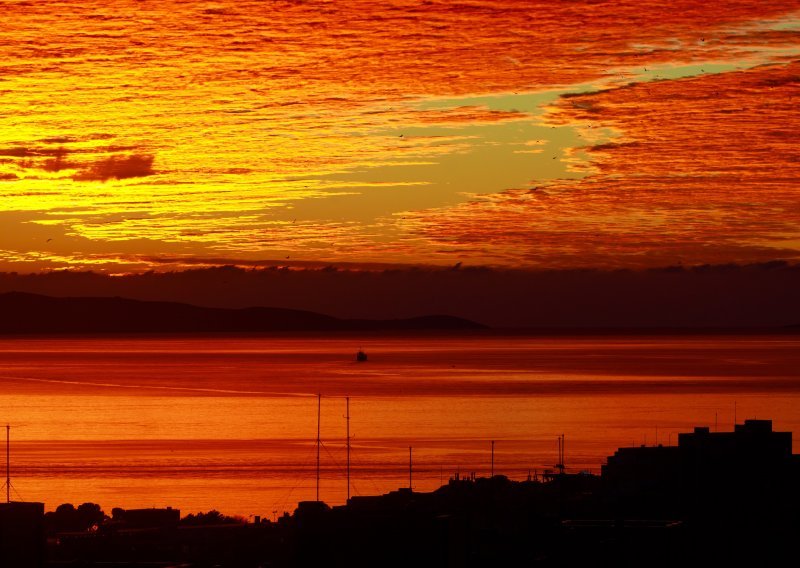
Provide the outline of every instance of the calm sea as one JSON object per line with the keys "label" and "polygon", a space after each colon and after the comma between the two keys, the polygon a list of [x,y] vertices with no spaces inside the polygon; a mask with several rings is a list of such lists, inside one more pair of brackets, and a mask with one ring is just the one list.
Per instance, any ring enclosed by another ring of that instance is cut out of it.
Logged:
{"label": "calm sea", "polygon": [[[557,436],[565,434],[568,469],[598,471],[606,456],[620,445],[677,443],[677,433],[701,424],[727,431],[747,417],[773,418],[776,429],[800,432],[800,336],[593,337],[428,337],[360,338],[276,337],[65,339],[0,339],[0,421],[11,423],[11,473],[14,499],[44,501],[49,510],[64,502],[99,502],[109,514],[111,507],[174,506],[186,513],[216,508],[228,514],[272,516],[315,496],[317,393],[321,394],[321,499],[333,504],[345,501],[346,396],[350,397],[352,448],[352,495],[373,494],[408,485],[408,447],[413,447],[413,485],[416,490],[432,490],[456,472],[488,475],[491,465],[491,440],[495,440],[495,471],[518,480],[553,467],[557,460]],[[370,355],[367,363],[354,363],[354,353],[360,346]]]}

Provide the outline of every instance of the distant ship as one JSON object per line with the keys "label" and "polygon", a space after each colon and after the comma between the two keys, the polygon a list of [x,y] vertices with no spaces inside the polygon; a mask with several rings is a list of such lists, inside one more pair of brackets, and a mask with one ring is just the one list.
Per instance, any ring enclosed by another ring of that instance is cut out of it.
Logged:
{"label": "distant ship", "polygon": [[367,354],[361,349],[359,349],[356,354],[356,361],[359,362],[366,362],[367,360]]}

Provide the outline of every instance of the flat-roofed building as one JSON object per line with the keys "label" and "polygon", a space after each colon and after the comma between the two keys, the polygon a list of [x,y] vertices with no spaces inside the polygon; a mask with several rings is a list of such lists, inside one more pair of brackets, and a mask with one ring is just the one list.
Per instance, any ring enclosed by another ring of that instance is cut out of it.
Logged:
{"label": "flat-roofed building", "polygon": [[0,566],[11,568],[40,568],[45,565],[44,504],[35,502],[9,502],[0,504]]}

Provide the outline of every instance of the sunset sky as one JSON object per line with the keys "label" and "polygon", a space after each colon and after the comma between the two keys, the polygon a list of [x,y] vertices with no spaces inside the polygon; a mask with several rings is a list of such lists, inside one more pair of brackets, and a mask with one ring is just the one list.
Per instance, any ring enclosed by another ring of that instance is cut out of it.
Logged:
{"label": "sunset sky", "polygon": [[322,264],[485,265],[524,268],[646,268],[659,266],[800,259],[800,16],[796,0],[553,2],[501,0],[277,1],[115,0],[5,1],[0,9],[0,270],[23,272],[75,267],[113,273],[217,264]]}

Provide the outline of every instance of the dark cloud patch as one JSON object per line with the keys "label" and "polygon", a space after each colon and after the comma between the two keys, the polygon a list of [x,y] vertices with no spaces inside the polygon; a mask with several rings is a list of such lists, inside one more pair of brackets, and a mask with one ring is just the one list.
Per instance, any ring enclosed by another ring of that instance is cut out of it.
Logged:
{"label": "dark cloud patch", "polygon": [[[0,148],[0,156],[5,156],[16,159],[17,166],[26,169],[38,168],[48,172],[56,172],[76,167],[68,162],[67,157],[70,151],[62,146],[56,148],[46,147],[14,146],[12,147]],[[7,177],[3,179],[17,179],[16,174],[9,174],[14,176],[14,178]]]}
{"label": "dark cloud patch", "polygon": [[115,153],[122,152],[127,152],[136,150],[137,148],[136,146],[126,145],[109,145],[102,147],[98,147],[96,151],[99,152]]}
{"label": "dark cloud patch", "polygon": [[76,168],[75,164],[71,164],[66,160],[71,151],[62,146],[55,148],[50,147],[24,146],[15,146],[11,147],[0,148],[0,156],[6,156],[12,158],[17,158],[16,162],[18,166],[24,169],[38,168],[48,172],[58,172],[67,169]]}
{"label": "dark cloud patch", "polygon": [[4,156],[20,158],[37,157],[52,157],[65,156],[69,151],[62,147],[56,148],[40,147],[18,146],[13,146],[11,147],[0,148],[0,156]]}
{"label": "dark cloud patch", "polygon": [[59,147],[53,154],[51,159],[46,160],[42,167],[42,169],[48,172],[56,172],[73,167],[67,162],[66,158],[69,152],[65,148]]}
{"label": "dark cloud patch", "polygon": [[757,85],[767,87],[779,87],[787,85],[793,86],[800,85],[800,75],[787,75],[789,76],[775,77],[769,77],[757,83]]}
{"label": "dark cloud patch", "polygon": [[0,173],[0,181],[13,181],[19,179],[19,178],[16,174],[12,173]]}
{"label": "dark cloud patch", "polygon": [[72,137],[68,136],[57,136],[55,137],[50,137],[41,139],[40,142],[47,144],[64,144],[78,141],[77,138]]}
{"label": "dark cloud patch", "polygon": [[19,157],[26,157],[38,155],[35,150],[30,149],[26,147],[7,147],[5,148],[0,148],[0,156]]}
{"label": "dark cloud patch", "polygon": [[634,142],[616,143],[611,142],[607,143],[599,144],[588,147],[588,151],[595,151],[593,152],[610,150],[627,148],[632,147],[638,147],[642,145],[638,142]]}
{"label": "dark cloud patch", "polygon": [[112,179],[125,179],[150,176],[155,174],[153,168],[154,156],[143,154],[134,154],[127,156],[121,156],[117,155],[102,159],[91,165],[74,176],[72,180],[79,181],[106,181]]}
{"label": "dark cloud patch", "polygon": [[[76,138],[65,136],[40,139],[38,145],[17,145],[0,148],[0,163],[16,162],[18,166],[24,169],[39,169],[49,172],[58,172],[69,169],[82,170],[75,179],[101,180],[115,178],[139,177],[152,174],[152,156],[135,154],[137,147],[128,145],[113,145],[91,148],[66,148],[65,144],[76,142]],[[112,154],[112,156],[92,163],[68,161],[69,155],[94,154],[100,153]],[[134,152],[128,157],[117,155],[124,152]],[[94,138],[104,139],[108,137],[99,135]],[[56,143],[60,146],[53,147]]]}
{"label": "dark cloud patch", "polygon": [[220,7],[213,7],[202,10],[202,14],[210,16],[226,16],[233,15],[232,11],[228,9]]}

